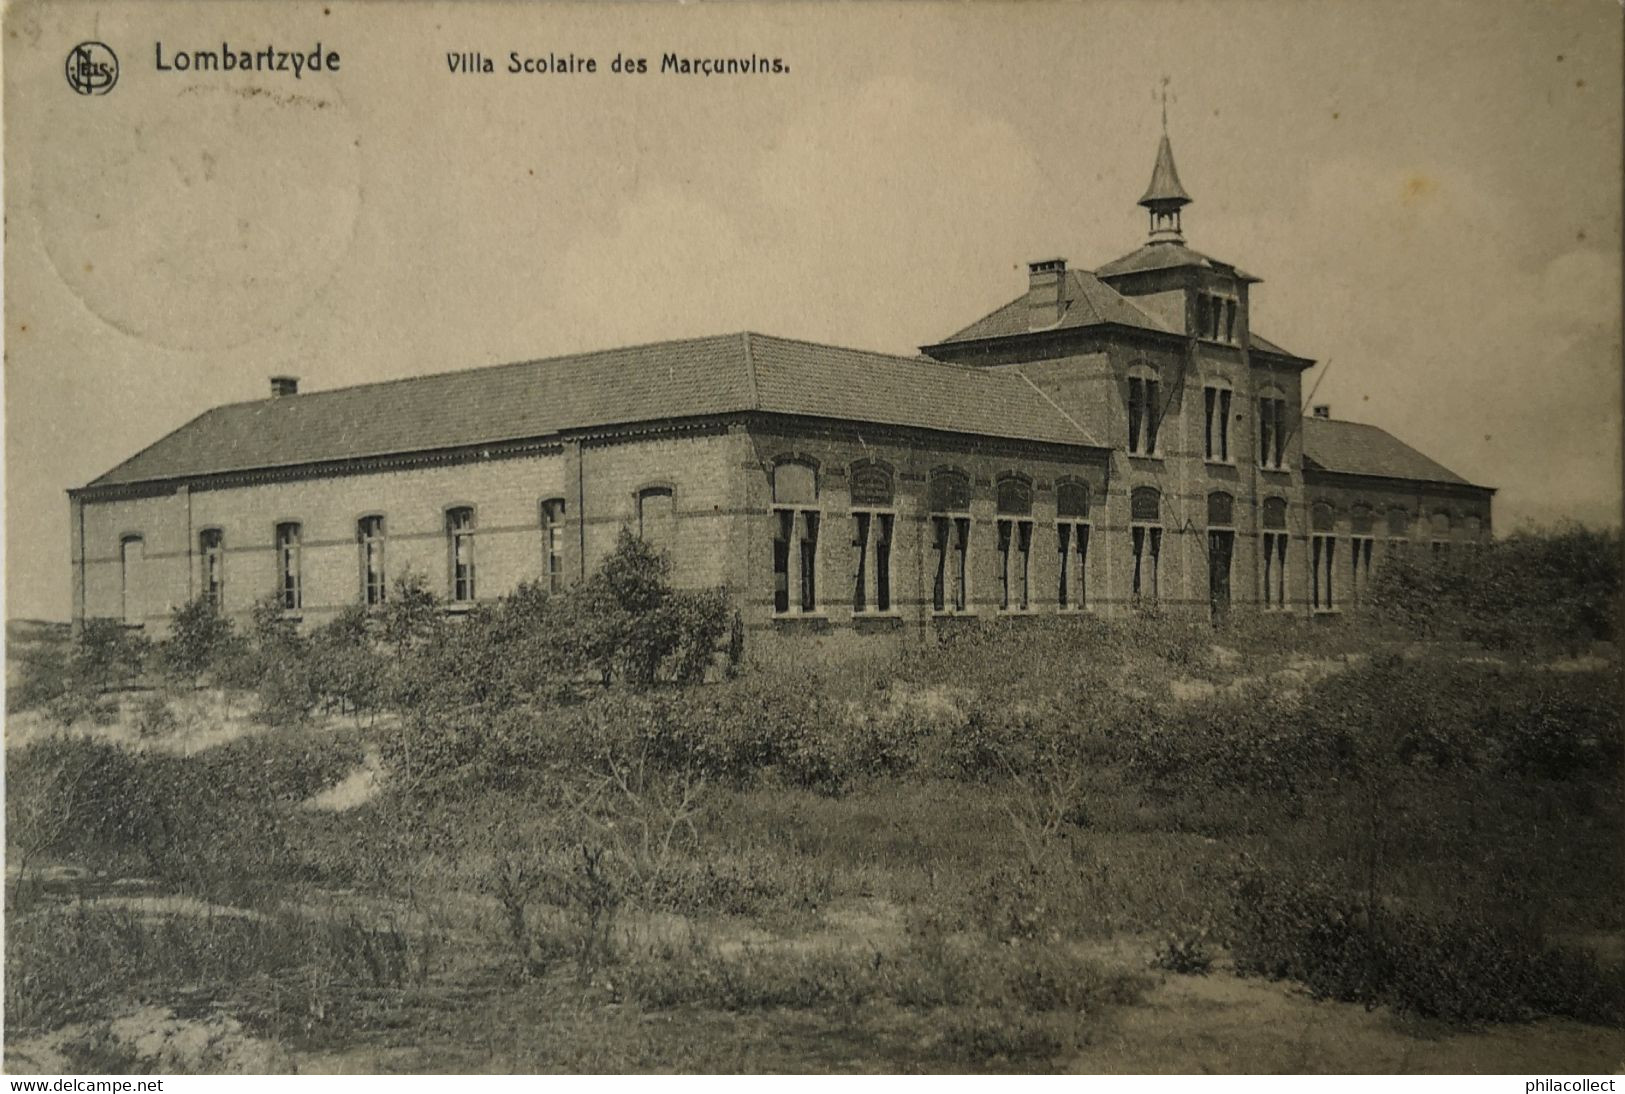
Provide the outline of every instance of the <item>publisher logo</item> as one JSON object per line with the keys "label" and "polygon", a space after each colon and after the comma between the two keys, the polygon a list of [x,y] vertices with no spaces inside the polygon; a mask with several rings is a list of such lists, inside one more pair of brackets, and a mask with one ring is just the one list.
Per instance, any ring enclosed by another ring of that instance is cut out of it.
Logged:
{"label": "publisher logo", "polygon": [[101,42],[89,41],[75,46],[69,54],[66,63],[66,76],[69,86],[79,95],[103,95],[108,93],[117,82],[119,69],[118,60],[111,48]]}

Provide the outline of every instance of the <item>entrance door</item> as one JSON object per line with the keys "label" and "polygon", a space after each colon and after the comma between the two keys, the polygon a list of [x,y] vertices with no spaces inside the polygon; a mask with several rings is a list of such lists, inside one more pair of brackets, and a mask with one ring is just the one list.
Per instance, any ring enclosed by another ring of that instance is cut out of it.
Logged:
{"label": "entrance door", "polygon": [[1213,620],[1218,622],[1227,612],[1230,605],[1230,579],[1234,540],[1234,531],[1209,530],[1208,534],[1210,611]]}

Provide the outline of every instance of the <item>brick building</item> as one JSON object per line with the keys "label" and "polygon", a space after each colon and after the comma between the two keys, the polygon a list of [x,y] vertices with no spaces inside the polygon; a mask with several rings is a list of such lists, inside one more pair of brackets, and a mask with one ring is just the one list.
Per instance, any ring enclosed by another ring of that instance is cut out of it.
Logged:
{"label": "brick building", "polygon": [[1392,551],[1458,551],[1489,536],[1492,489],[1473,485],[1376,427],[1302,414],[1301,374],[1314,363],[1262,338],[1251,327],[1251,275],[1185,246],[1180,215],[1188,202],[1164,135],[1145,197],[1151,236],[1139,249],[1091,272],[1057,259],[1034,262],[1020,297],[910,358],[745,333],[662,343],[300,394],[293,378],[273,378],[270,398],[212,409],[70,494],[74,618],[110,617],[161,632],[172,608],[202,594],[235,616],[269,594],[305,622],[320,622],[350,603],[378,604],[394,578],[415,570],[455,608],[502,595],[526,579],[561,587],[586,575],[624,526],[669,550],[678,584],[728,586],[753,630],[933,628],[955,617],[1128,610],[1147,603],[1197,615],[1237,608],[1332,613],[1357,600],[1370,574]]}

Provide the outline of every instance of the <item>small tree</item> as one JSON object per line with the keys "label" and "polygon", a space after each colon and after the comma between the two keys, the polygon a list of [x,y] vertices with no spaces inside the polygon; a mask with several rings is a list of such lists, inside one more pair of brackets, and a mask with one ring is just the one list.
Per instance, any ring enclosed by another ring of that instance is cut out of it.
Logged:
{"label": "small tree", "polygon": [[234,632],[231,623],[219,613],[213,601],[205,596],[200,596],[172,611],[169,637],[160,646],[160,661],[166,674],[175,680],[195,687],[202,676],[211,669],[233,640]]}

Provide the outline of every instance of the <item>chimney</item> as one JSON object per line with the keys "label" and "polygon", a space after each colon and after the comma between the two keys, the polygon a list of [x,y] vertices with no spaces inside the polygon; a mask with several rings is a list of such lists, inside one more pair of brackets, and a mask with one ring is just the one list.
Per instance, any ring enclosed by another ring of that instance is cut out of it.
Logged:
{"label": "chimney", "polygon": [[1317,404],[1312,407],[1313,418],[1330,420],[1330,408],[1329,404]]}
{"label": "chimney", "polygon": [[1059,323],[1065,308],[1066,259],[1059,258],[1029,263],[1029,288],[1028,301],[1030,330],[1039,330],[1053,327]]}
{"label": "chimney", "polygon": [[271,398],[279,398],[297,395],[298,391],[298,377],[282,375],[270,377]]}

